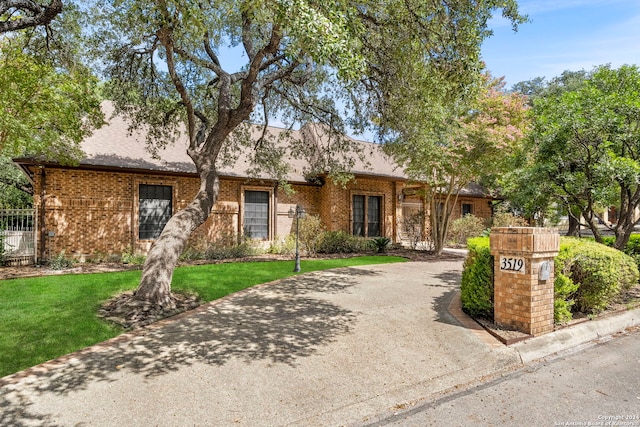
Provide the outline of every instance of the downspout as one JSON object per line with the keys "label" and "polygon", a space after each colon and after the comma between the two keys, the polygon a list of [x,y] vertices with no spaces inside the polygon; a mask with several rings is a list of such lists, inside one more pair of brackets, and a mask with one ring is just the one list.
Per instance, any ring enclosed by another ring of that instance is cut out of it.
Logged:
{"label": "downspout", "polygon": [[273,233],[270,240],[273,241],[275,240],[276,236],[278,236],[278,205],[279,207],[278,200],[278,185],[277,181],[274,185],[274,206],[272,210]]}
{"label": "downspout", "polygon": [[136,208],[139,201],[139,196],[135,186],[136,183],[133,176],[130,176],[130,188],[132,193],[130,197],[132,201],[131,209],[130,214],[130,248],[131,254],[136,254],[136,236],[135,232],[137,227],[136,226]]}
{"label": "downspout", "polygon": [[46,174],[44,166],[40,166],[40,210],[39,214],[40,218],[40,234],[39,238],[40,242],[40,251],[39,260],[42,262],[45,258],[46,231],[45,216],[45,207],[46,185]]}

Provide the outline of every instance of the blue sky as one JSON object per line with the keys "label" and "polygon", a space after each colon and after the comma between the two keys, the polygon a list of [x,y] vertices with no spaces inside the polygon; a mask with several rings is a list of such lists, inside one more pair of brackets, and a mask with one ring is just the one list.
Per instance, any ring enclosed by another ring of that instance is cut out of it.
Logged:
{"label": "blue sky", "polygon": [[640,65],[640,0],[518,0],[522,13],[529,15],[531,22],[521,25],[516,33],[512,31],[510,23],[500,17],[491,21],[490,25],[495,34],[483,43],[482,54],[487,67],[496,78],[504,75],[508,88],[516,83],[538,77],[550,79],[559,75],[565,70],[591,70],[596,66],[609,63],[615,68],[625,64],[633,64]]}

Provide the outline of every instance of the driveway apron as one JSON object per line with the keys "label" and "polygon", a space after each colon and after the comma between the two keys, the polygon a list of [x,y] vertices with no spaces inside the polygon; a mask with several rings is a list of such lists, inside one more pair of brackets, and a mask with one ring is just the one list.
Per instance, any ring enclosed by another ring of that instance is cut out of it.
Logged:
{"label": "driveway apron", "polygon": [[0,380],[0,425],[115,426],[153,425],[157,426],[270,425],[328,426],[367,422],[369,417],[402,408],[413,402],[471,382],[520,362],[516,352],[506,347],[490,347],[449,313],[447,308],[459,289],[462,261],[412,262],[351,268],[305,274],[247,290],[201,307],[197,310],[44,365]]}

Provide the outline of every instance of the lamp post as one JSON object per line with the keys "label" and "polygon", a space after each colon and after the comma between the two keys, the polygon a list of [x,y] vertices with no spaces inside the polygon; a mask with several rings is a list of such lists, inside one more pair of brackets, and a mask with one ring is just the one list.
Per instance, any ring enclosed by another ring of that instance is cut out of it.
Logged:
{"label": "lamp post", "polygon": [[296,235],[295,258],[295,263],[294,272],[300,272],[300,264],[299,241],[299,219],[303,218],[307,215],[303,207],[299,205],[296,205],[295,210],[291,207],[288,212],[288,218],[294,218],[295,216],[296,222]]}

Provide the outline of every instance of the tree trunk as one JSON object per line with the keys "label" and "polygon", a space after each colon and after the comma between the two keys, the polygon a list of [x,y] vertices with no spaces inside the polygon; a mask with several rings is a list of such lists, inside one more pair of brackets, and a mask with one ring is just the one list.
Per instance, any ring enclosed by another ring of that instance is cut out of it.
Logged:
{"label": "tree trunk", "polygon": [[575,216],[580,214],[574,214],[571,207],[570,209],[569,207],[568,217],[569,219],[568,230],[566,234],[568,236],[576,237],[580,237],[580,222],[577,216]]}
{"label": "tree trunk", "polygon": [[216,168],[210,168],[200,173],[201,183],[199,191],[193,201],[184,209],[178,212],[170,218],[159,237],[152,246],[147,256],[143,269],[141,280],[132,300],[151,304],[151,305],[164,311],[175,308],[175,304],[171,296],[171,282],[174,269],[185,246],[192,232],[206,221],[218,196],[219,190],[219,182]]}
{"label": "tree trunk", "polygon": [[621,185],[621,201],[619,210],[617,223],[614,229],[616,239],[614,245],[615,248],[622,251],[624,250],[628,242],[637,222],[635,218],[635,211],[640,201],[640,188],[636,188],[634,192],[629,188]]}
{"label": "tree trunk", "polygon": [[583,218],[584,216],[587,220],[587,225],[592,232],[594,236],[596,242],[601,243],[603,243],[602,236],[601,232],[595,220],[594,221],[594,216],[592,211],[591,211],[587,213],[583,212]]}

